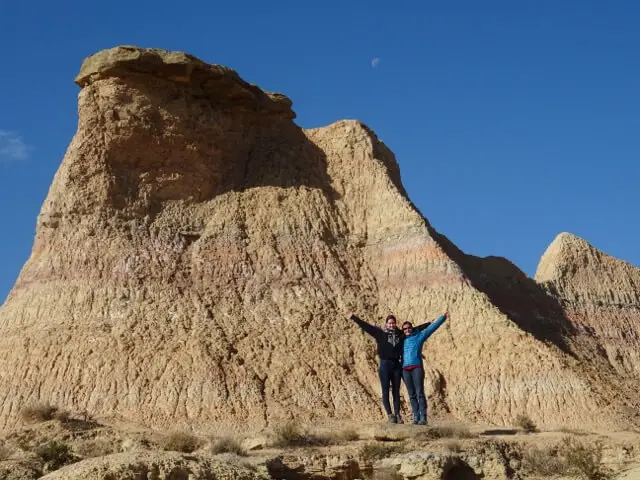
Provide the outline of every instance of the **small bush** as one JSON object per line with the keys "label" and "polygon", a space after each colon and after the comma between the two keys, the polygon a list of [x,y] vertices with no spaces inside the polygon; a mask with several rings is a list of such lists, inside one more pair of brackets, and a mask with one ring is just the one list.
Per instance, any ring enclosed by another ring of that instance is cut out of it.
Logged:
{"label": "small bush", "polygon": [[53,415],[53,417],[57,420],[62,423],[68,422],[70,419],[70,414],[68,411],[64,410],[56,410]]}
{"label": "small bush", "polygon": [[36,404],[30,405],[24,408],[21,412],[21,416],[24,421],[28,423],[34,423],[47,421],[53,419],[55,415],[58,410],[58,408],[49,404],[42,403],[40,404]]}
{"label": "small bush", "polygon": [[443,427],[436,427],[433,429],[437,434],[439,438],[455,438],[462,439],[473,438],[477,435],[472,434],[468,428],[464,427],[441,426]]}
{"label": "small bush", "polygon": [[610,478],[610,474],[602,464],[602,443],[598,442],[590,445],[584,444],[574,438],[568,437],[563,440],[559,447],[551,447],[540,449],[533,447],[526,451],[523,456],[523,466],[532,473],[546,477],[552,477],[556,475],[581,477],[591,480],[604,480]]}
{"label": "small bush", "polygon": [[211,448],[212,453],[216,454],[223,453],[233,453],[240,456],[246,456],[247,454],[241,444],[236,440],[227,436],[222,438],[218,439],[213,442]]}
{"label": "small bush", "polygon": [[368,464],[380,459],[386,458],[396,453],[400,453],[404,448],[400,445],[396,445],[372,443],[365,445],[360,449],[359,456]]}
{"label": "small bush", "polygon": [[524,414],[519,414],[516,418],[513,425],[521,429],[526,433],[533,433],[537,431],[537,427],[530,417]]}
{"label": "small bush", "polygon": [[331,433],[327,435],[320,438],[328,444],[338,444],[348,442],[357,441],[360,437],[357,431],[353,429],[344,429],[346,430]]}
{"label": "small bush", "polygon": [[114,453],[115,449],[111,443],[106,440],[89,440],[81,444],[76,447],[75,452],[79,455],[84,458],[89,458],[105,456]]}
{"label": "small bush", "polygon": [[526,470],[530,472],[541,476],[548,477],[561,474],[567,469],[562,459],[558,454],[558,448],[541,448],[532,447],[524,452],[523,459],[523,465]]}
{"label": "small bush", "polygon": [[610,473],[602,466],[603,448],[602,443],[598,441],[590,445],[584,444],[578,441],[574,438],[565,438],[561,447],[561,452],[563,456],[568,472],[579,475],[581,475],[590,480],[603,480],[610,477]]}
{"label": "small bush", "polygon": [[353,429],[346,429],[339,433],[339,439],[346,442],[355,441],[359,440],[360,437],[357,431]]}
{"label": "small bush", "polygon": [[190,453],[196,450],[200,445],[200,440],[195,436],[187,432],[177,431],[169,434],[163,438],[161,444],[165,451],[177,451],[185,453]]}
{"label": "small bush", "polygon": [[471,433],[469,429],[465,427],[442,426],[440,427],[431,427],[424,431],[419,432],[415,437],[418,440],[432,440],[448,438],[455,438],[459,439],[476,438],[475,434]]}
{"label": "small bush", "polygon": [[0,443],[0,461],[3,461],[9,459],[11,455],[11,449],[4,444],[5,443]]}
{"label": "small bush", "polygon": [[16,439],[16,444],[20,449],[24,451],[28,451],[32,450],[32,438],[28,436],[22,436]]}
{"label": "small bush", "polygon": [[273,446],[280,447],[292,447],[315,446],[322,446],[330,444],[331,440],[329,438],[315,435],[303,429],[293,422],[288,422],[274,428],[274,437]]}
{"label": "small bush", "polygon": [[74,461],[74,458],[68,445],[64,443],[56,441],[51,441],[38,447],[35,453],[39,456],[41,460],[45,462],[50,470],[55,470],[65,465]]}

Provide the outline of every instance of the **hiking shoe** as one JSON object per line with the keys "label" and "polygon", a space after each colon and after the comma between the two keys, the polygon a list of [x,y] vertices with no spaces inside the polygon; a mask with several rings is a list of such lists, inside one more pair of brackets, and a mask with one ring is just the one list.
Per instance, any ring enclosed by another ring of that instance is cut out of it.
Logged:
{"label": "hiking shoe", "polygon": [[422,419],[421,419],[416,423],[419,425],[426,425],[426,420]]}
{"label": "hiking shoe", "polygon": [[388,418],[389,423],[394,423],[392,424],[398,423],[397,419],[395,415],[390,414],[389,413]]}
{"label": "hiking shoe", "polygon": [[396,417],[397,423],[400,424],[404,424],[404,422],[399,414],[397,414]]}

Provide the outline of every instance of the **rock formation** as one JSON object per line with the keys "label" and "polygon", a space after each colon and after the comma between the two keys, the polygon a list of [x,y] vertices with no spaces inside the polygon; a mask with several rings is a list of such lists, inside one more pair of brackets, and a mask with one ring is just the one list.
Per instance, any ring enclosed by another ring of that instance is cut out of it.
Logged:
{"label": "rock formation", "polygon": [[[639,271],[594,251],[578,258],[563,246],[551,247],[541,264],[537,284],[504,259],[469,257],[433,228],[406,196],[395,157],[369,128],[353,120],[306,131],[296,126],[290,100],[246,83],[231,69],[204,63],[184,53],[120,46],[85,59],[76,81],[80,87],[78,128],[41,209],[32,253],[0,313],[0,429],[14,424],[23,405],[43,400],[74,410],[155,427],[215,424],[230,428],[256,428],[291,417],[307,421],[335,418],[359,420],[381,418],[374,345],[344,315],[352,309],[371,322],[389,313],[421,323],[448,309],[452,318],[425,346],[431,411],[475,421],[505,424],[524,411],[542,426],[598,424],[619,425],[629,420],[622,407],[633,402],[624,391],[612,402],[609,389],[592,370],[601,366],[575,353],[580,325],[590,326],[604,310],[629,332],[608,350],[613,359],[619,346],[625,353],[612,367],[626,376],[637,375]],[[605,263],[624,277],[599,285],[592,284]],[[588,264],[573,267],[575,257]]]}
{"label": "rock formation", "polygon": [[637,423],[640,416],[638,393],[640,382],[640,269],[628,263],[614,258],[598,250],[582,239],[568,233],[561,233],[544,253],[534,278],[562,303],[564,313],[574,329],[569,338],[574,353],[584,366],[584,375],[590,377],[592,384],[613,402],[620,402],[621,410],[631,416],[630,421]]}

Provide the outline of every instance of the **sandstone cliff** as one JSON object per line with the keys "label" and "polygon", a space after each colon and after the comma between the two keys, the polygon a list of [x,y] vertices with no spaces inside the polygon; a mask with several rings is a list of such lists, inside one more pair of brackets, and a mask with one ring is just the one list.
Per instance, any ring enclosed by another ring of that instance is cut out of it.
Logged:
{"label": "sandstone cliff", "polygon": [[[369,128],[353,120],[306,131],[296,126],[290,100],[282,95],[264,92],[225,67],[206,64],[184,53],[119,46],[86,59],[76,80],[80,87],[78,128],[41,209],[32,253],[0,313],[0,428],[14,424],[21,406],[39,400],[107,417],[158,427],[182,424],[253,428],[294,416],[305,421],[331,418],[380,419],[379,393],[374,345],[343,314],[353,309],[372,322],[390,312],[419,323],[448,309],[452,318],[425,346],[431,410],[469,420],[504,424],[523,411],[541,425],[583,425],[588,415],[596,425],[623,423],[626,394],[612,402],[608,391],[575,354],[575,318],[565,312],[565,295],[575,299],[609,298],[592,290],[590,273],[569,278],[553,273],[558,260],[545,261],[543,287],[503,259],[469,257],[433,229],[406,196],[395,157]],[[637,323],[629,316],[628,358],[622,362],[625,375],[637,370]],[[638,310],[638,270],[631,267],[624,281],[626,308]],[[621,305],[608,303],[615,315]],[[584,309],[589,323],[594,310]],[[562,286],[548,289],[560,277]]]}

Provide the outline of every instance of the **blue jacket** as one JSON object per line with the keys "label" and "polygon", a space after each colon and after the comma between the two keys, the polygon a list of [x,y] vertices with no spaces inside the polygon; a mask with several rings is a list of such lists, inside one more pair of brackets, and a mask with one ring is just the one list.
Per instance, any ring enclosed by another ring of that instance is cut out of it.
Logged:
{"label": "blue jacket", "polygon": [[446,317],[443,315],[425,329],[416,333],[415,330],[412,334],[405,337],[403,352],[403,357],[402,366],[404,367],[422,364],[422,347],[427,338],[429,338],[445,321]]}

